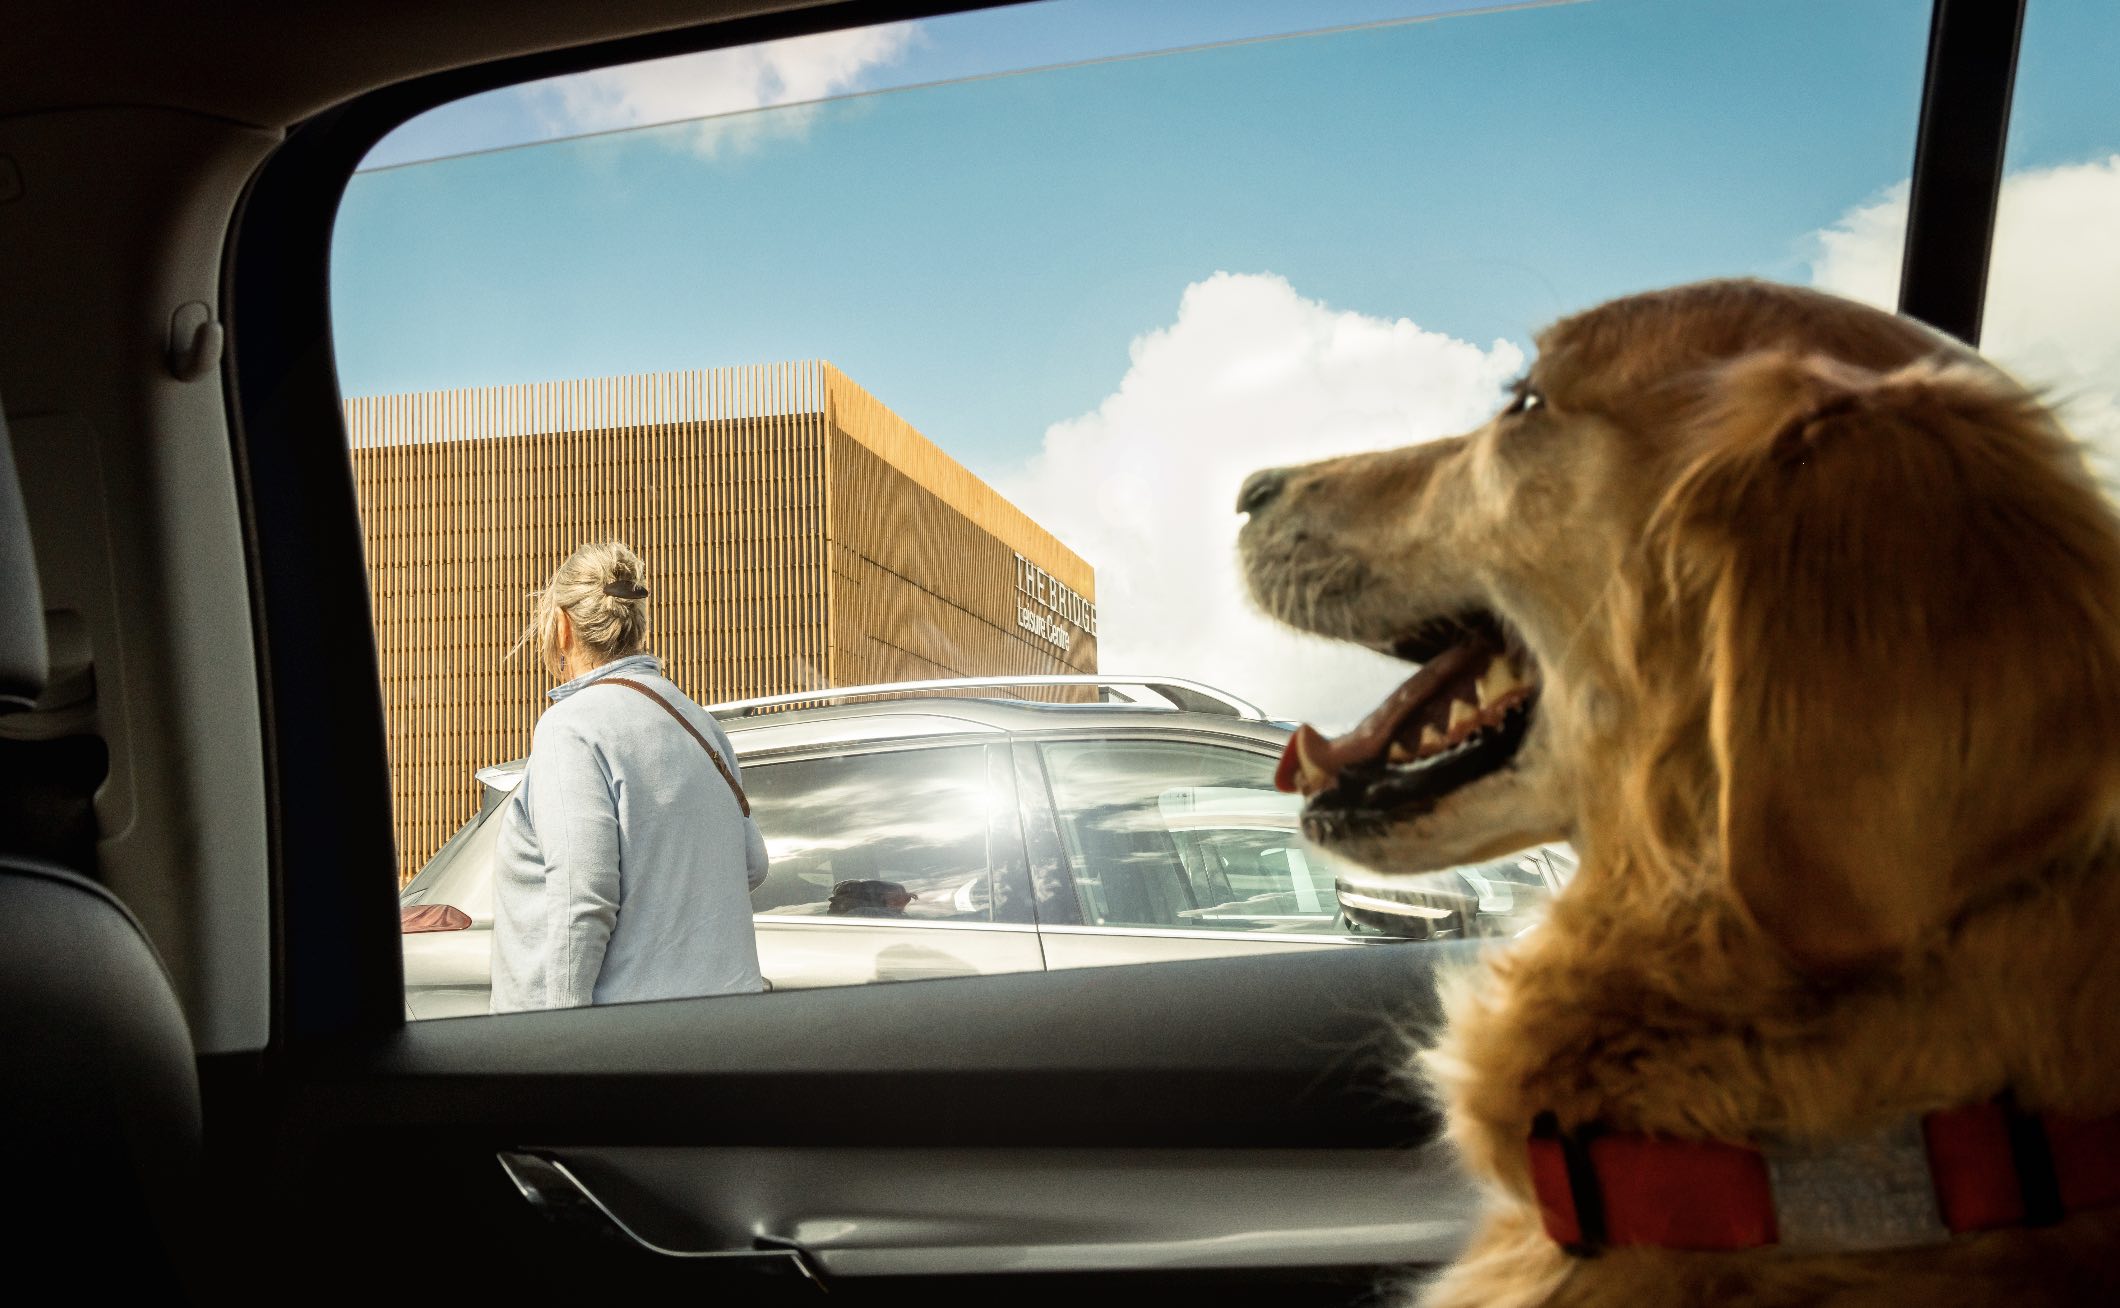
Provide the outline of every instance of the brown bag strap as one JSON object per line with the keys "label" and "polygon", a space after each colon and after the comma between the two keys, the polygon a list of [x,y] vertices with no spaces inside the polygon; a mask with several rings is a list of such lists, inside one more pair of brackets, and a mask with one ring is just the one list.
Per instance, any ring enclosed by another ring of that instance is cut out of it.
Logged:
{"label": "brown bag strap", "polygon": [[658,705],[682,726],[707,754],[730,789],[745,816],[750,817],[751,808],[746,794],[727,765],[704,736],[684,715],[653,689],[642,683],[619,677],[604,677],[597,684],[624,686],[645,696]]}

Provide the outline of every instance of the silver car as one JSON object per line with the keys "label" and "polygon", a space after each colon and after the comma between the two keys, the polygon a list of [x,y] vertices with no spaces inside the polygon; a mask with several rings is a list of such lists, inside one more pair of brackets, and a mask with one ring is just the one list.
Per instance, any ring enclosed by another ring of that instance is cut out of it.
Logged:
{"label": "silver car", "polygon": [[[743,765],[746,788],[771,856],[771,872],[752,897],[762,972],[778,989],[1372,945],[1384,941],[1514,933],[1524,928],[1573,862],[1547,851],[1426,877],[1378,880],[1303,844],[1297,797],[1274,790],[1275,763],[1293,728],[1222,692],[1174,678],[1043,677],[902,683],[712,705]],[[417,1019],[485,1012],[488,1006],[495,815],[523,774],[520,760],[482,770],[483,805],[402,892],[407,1013]]]}

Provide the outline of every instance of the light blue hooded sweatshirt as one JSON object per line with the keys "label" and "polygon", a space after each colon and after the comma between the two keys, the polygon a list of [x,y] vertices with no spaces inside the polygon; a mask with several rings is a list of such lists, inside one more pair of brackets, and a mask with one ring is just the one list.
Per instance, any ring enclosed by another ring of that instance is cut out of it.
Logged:
{"label": "light blue hooded sweatshirt", "polygon": [[525,774],[500,817],[494,897],[492,1011],[504,1012],[763,990],[748,895],[767,875],[767,854],[761,834],[694,738],[653,701],[625,687],[596,684],[615,675],[652,687],[706,737],[740,781],[737,761],[716,721],[662,676],[657,658],[643,653],[607,663],[549,692],[552,702],[536,726]]}

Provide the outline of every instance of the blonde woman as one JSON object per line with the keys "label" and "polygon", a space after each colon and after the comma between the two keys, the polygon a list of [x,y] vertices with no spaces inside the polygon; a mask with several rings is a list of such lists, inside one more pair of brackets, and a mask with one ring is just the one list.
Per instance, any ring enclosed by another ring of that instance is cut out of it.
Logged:
{"label": "blonde woman", "polygon": [[747,894],[767,875],[766,850],[742,792],[738,763],[714,720],[661,675],[659,660],[645,651],[648,592],[640,559],[625,544],[585,544],[560,566],[541,593],[531,633],[557,686],[535,729],[526,772],[503,814],[496,859],[492,1010],[502,1012],[763,990]]}

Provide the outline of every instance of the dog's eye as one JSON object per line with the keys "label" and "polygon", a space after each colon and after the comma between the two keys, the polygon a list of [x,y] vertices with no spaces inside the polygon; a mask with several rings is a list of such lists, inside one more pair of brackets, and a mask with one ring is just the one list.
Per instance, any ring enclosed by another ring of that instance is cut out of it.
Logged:
{"label": "dog's eye", "polygon": [[1530,386],[1528,382],[1519,382],[1513,389],[1513,396],[1510,403],[1503,411],[1505,415],[1521,415],[1542,407],[1545,402],[1542,394]]}

